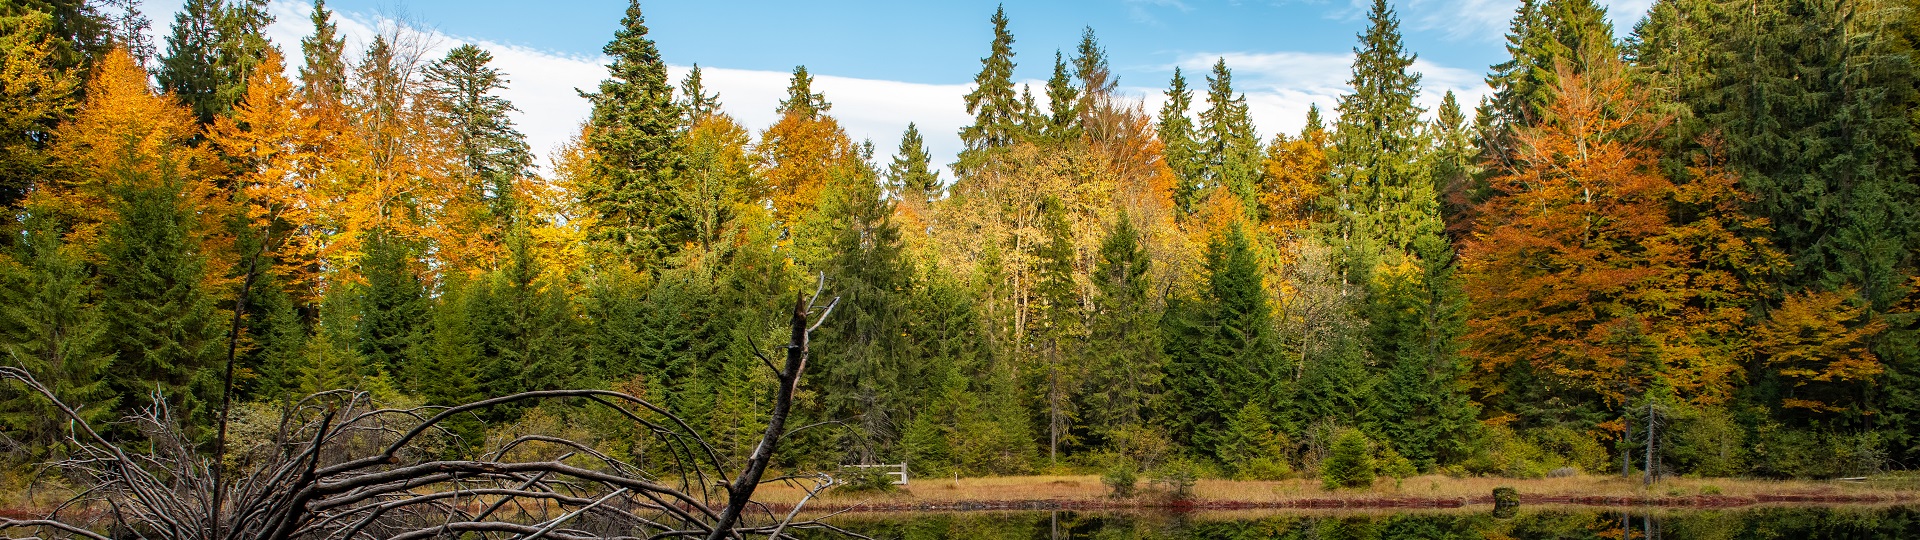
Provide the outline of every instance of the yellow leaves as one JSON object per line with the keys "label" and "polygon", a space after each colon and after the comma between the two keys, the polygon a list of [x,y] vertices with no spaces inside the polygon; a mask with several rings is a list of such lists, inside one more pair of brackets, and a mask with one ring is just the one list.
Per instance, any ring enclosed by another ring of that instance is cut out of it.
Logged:
{"label": "yellow leaves", "polygon": [[1297,137],[1277,136],[1268,149],[1267,157],[1262,164],[1262,179],[1259,202],[1265,213],[1262,226],[1268,234],[1276,238],[1297,233],[1314,221],[1313,207],[1321,196],[1325,177],[1331,168],[1326,152],[1326,135],[1324,131],[1308,131]]}
{"label": "yellow leaves", "polygon": [[832,117],[824,115],[811,116],[795,111],[789,113],[762,134],[759,148],[763,177],[770,192],[772,208],[781,221],[794,222],[814,209],[818,203],[825,187],[838,175],[850,174],[861,165],[859,153],[851,140]]}
{"label": "yellow leaves", "polygon": [[266,255],[275,261],[278,275],[290,290],[309,290],[315,279],[313,260],[318,254],[318,246],[312,235],[316,219],[304,184],[298,174],[302,166],[304,145],[314,131],[314,120],[298,113],[303,107],[283,73],[282,60],[277,50],[271,50],[249,80],[245,100],[236,106],[232,116],[218,118],[207,134],[207,142],[229,162],[228,185],[253,235],[271,232]]}
{"label": "yellow leaves", "polygon": [[1761,363],[1792,383],[1796,395],[1784,399],[1783,406],[1820,411],[1844,410],[1836,402],[1845,399],[1843,388],[1867,381],[1884,372],[1884,366],[1870,349],[1870,340],[1887,328],[1884,322],[1870,317],[1865,306],[1849,305],[1853,292],[1819,291],[1790,295],[1770,315],[1767,321],[1752,330],[1753,351]]}
{"label": "yellow leaves", "polygon": [[[44,165],[44,157],[37,146],[51,125],[71,112],[73,94],[82,81],[77,74],[69,70],[57,69],[51,15],[27,9],[22,15],[0,18],[0,153],[0,182],[17,181],[22,183],[36,181],[30,176]],[[29,186],[19,185],[0,188],[25,188]]]}
{"label": "yellow leaves", "polygon": [[116,48],[100,59],[87,86],[87,97],[74,118],[57,129],[52,155],[67,174],[44,185],[32,196],[54,211],[72,218],[76,222],[68,242],[83,245],[95,245],[103,222],[111,218],[117,199],[111,192],[125,183],[151,187],[165,181],[185,181],[188,200],[211,202],[200,206],[204,224],[215,225],[218,219],[216,192],[196,171],[205,164],[204,153],[185,144],[198,128],[189,112],[168,96],[155,94],[148,85],[148,75],[124,49]]}

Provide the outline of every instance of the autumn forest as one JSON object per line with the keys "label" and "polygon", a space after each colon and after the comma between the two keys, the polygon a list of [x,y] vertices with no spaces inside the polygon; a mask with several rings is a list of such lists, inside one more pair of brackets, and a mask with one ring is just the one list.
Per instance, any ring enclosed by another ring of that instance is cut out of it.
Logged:
{"label": "autumn forest", "polygon": [[[1260,138],[1225,59],[1205,73],[1175,71],[1157,108],[1122,93],[1094,28],[1070,51],[1019,51],[1006,8],[967,23],[994,29],[969,88],[959,156],[933,156],[916,126],[889,142],[851,139],[805,67],[795,67],[778,122],[758,132],[728,115],[697,69],[675,81],[655,44],[636,1],[606,43],[607,71],[577,136],[542,165],[509,117],[505,74],[473,44],[436,55],[404,28],[389,30],[352,56],[323,1],[313,3],[311,36],[282,50],[267,39],[265,0],[188,0],[176,19],[147,26],[127,1],[0,0],[0,364],[29,372],[111,439],[139,437],[121,418],[163,403],[195,444],[266,438],[282,409],[314,392],[352,388],[390,407],[445,406],[529,390],[594,387],[642,396],[696,426],[729,465],[746,461],[760,439],[777,381],[761,357],[783,354],[794,299],[819,291],[840,301],[817,331],[777,469],[897,462],[934,477],[1176,470],[1214,479],[1325,477],[1361,462],[1381,475],[1541,477],[1566,468],[1591,474],[1833,478],[1920,466],[1920,5],[1910,0],[1657,0],[1629,31],[1617,32],[1595,0],[1522,0],[1505,39],[1510,58],[1486,70],[1490,98],[1420,107],[1421,80],[1392,4],[1373,0],[1338,105],[1311,111],[1301,131]],[[450,420],[443,455],[458,456],[525,433],[559,434],[613,456],[645,453],[652,442],[621,417],[563,402],[524,402]],[[68,421],[40,395],[0,383],[0,478],[0,490],[20,490],[68,452]],[[1045,86],[1016,83],[1015,62],[1052,63]]]}

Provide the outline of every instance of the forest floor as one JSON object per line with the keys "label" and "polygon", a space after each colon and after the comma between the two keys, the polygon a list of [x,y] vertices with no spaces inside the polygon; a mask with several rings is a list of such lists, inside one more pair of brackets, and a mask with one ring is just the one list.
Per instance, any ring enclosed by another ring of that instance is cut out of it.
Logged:
{"label": "forest floor", "polygon": [[[1638,479],[1590,475],[1536,479],[1424,476],[1397,479],[1382,477],[1371,488],[1324,491],[1318,479],[1262,481],[1198,480],[1190,498],[1176,498],[1141,481],[1136,497],[1113,498],[1099,476],[1031,476],[976,478],[922,478],[891,491],[829,491],[805,504],[809,511],[927,511],[1169,508],[1180,510],[1457,508],[1492,505],[1494,487],[1513,487],[1521,494],[1521,505],[1640,506],[1719,508],[1766,504],[1920,504],[1920,476],[1905,474],[1878,476],[1859,481],[1767,480],[1724,478],[1668,478],[1646,486]],[[777,507],[787,507],[798,501],[803,492],[786,486],[767,485],[754,498]]]}

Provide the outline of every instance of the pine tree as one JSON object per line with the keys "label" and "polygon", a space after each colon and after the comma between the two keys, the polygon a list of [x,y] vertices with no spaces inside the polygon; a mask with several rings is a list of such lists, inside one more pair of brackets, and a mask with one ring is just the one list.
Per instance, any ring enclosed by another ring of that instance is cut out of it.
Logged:
{"label": "pine tree", "polygon": [[672,202],[675,179],[680,168],[681,109],[675,104],[665,65],[647,31],[638,1],[632,0],[613,40],[602,51],[615,60],[609,67],[611,77],[602,81],[597,93],[585,95],[594,104],[590,122],[594,129],[587,142],[595,153],[592,182],[580,186],[579,198],[596,222],[588,236],[598,250],[642,270],[652,270],[673,254],[690,234],[686,216]]}
{"label": "pine tree", "polygon": [[708,93],[703,80],[701,68],[696,62],[680,85],[680,99],[677,103],[685,113],[684,123],[690,127],[706,117],[720,112],[719,93]]}
{"label": "pine tree", "polygon": [[508,262],[504,267],[486,275],[478,285],[484,287],[471,311],[474,339],[481,356],[481,380],[488,381],[490,392],[498,394],[577,387],[587,379],[575,368],[579,365],[574,344],[577,336],[570,305],[560,288],[541,280],[524,227],[516,227],[507,233]]}
{"label": "pine tree", "polygon": [[1162,106],[1157,121],[1157,132],[1165,147],[1164,156],[1176,179],[1172,197],[1179,216],[1183,217],[1193,212],[1198,201],[1202,171],[1202,152],[1199,141],[1195,141],[1193,123],[1188,114],[1192,104],[1192,95],[1180,70],[1176,67],[1169,88],[1166,92],[1167,100]]}
{"label": "pine tree", "polygon": [[1014,39],[1007,29],[1008,20],[1001,5],[991,19],[994,34],[989,55],[981,60],[982,68],[975,78],[974,89],[965,96],[967,112],[975,117],[974,123],[962,129],[961,137],[966,149],[960,161],[963,165],[977,159],[988,150],[1006,146],[1015,142],[1021,120],[1027,112],[1014,92],[1012,77],[1015,66],[1012,47]]}
{"label": "pine tree", "polygon": [[341,103],[347,90],[347,69],[344,59],[345,39],[338,35],[337,24],[330,20],[332,13],[326,9],[324,0],[315,0],[310,20],[314,28],[313,33],[301,40],[301,48],[304,60],[299,72],[299,77],[303,101],[311,105],[331,104],[336,105]]}
{"label": "pine tree", "polygon": [[886,175],[890,191],[901,201],[916,201],[923,204],[930,203],[939,198],[943,190],[938,172],[930,168],[931,158],[924,145],[924,140],[916,125],[910,122],[902,137],[899,148],[888,168]]}
{"label": "pine tree", "polygon": [[[7,300],[0,301],[0,354],[8,358],[7,365],[25,369],[91,424],[111,420],[107,413],[116,410],[115,396],[106,383],[107,370],[113,361],[106,334],[108,327],[94,301],[95,294],[75,247],[63,244],[53,219],[41,212],[30,212],[26,217],[26,229],[10,258],[0,260],[0,291]],[[42,458],[62,440],[67,419],[41,397],[11,383],[0,389],[0,435],[25,446],[30,458]]]}
{"label": "pine tree", "polygon": [[1349,85],[1354,91],[1342,97],[1330,156],[1334,205],[1339,217],[1338,237],[1381,243],[1381,247],[1406,252],[1421,235],[1437,234],[1441,229],[1433,185],[1421,163],[1426,145],[1419,132],[1422,110],[1412,102],[1419,91],[1420,75],[1408,70],[1415,58],[1404,51],[1396,17],[1383,0],[1375,0],[1369,15],[1370,27],[1360,37]]}
{"label": "pine tree", "polygon": [[1262,158],[1258,139],[1253,127],[1244,95],[1236,95],[1232,89],[1231,73],[1222,58],[1216,61],[1208,78],[1207,109],[1201,112],[1196,130],[1199,141],[1200,176],[1197,196],[1204,197],[1208,191],[1219,188],[1236,197],[1246,208],[1246,216],[1256,217],[1259,198],[1256,188],[1258,168]]}
{"label": "pine tree", "polygon": [[1487,195],[1476,160],[1478,153],[1464,115],[1453,92],[1449,90],[1444,96],[1433,123],[1427,128],[1434,146],[1430,159],[1434,190],[1441,202],[1441,216],[1448,230],[1456,238],[1464,237],[1473,220],[1473,208],[1483,201]]}
{"label": "pine tree", "polygon": [[219,20],[223,7],[223,0],[189,0],[175,18],[165,55],[160,58],[160,68],[156,75],[160,88],[182,100],[202,123],[211,123],[213,117],[223,111],[217,96],[221,93],[220,76],[215,65],[220,39]]}
{"label": "pine tree", "polygon": [[1080,97],[1082,101],[1080,108],[1083,112],[1089,110],[1094,100],[1109,96],[1117,87],[1120,78],[1113,75],[1105,50],[1099,44],[1092,27],[1085,27],[1073,61],[1074,75],[1079,82]]}
{"label": "pine tree", "polygon": [[514,190],[515,181],[533,175],[533,159],[524,137],[514,126],[508,114],[517,110],[510,102],[496,93],[509,83],[496,68],[489,66],[493,55],[471,44],[457,47],[425,68],[426,93],[433,107],[434,121],[450,132],[457,162],[454,167],[456,184],[464,192],[453,197],[477,203],[485,211],[478,222],[464,225],[472,228],[461,233],[489,235],[493,243],[504,243],[499,234],[510,228],[519,206]]}
{"label": "pine tree", "polygon": [[116,396],[116,417],[132,414],[151,405],[155,391],[162,395],[196,441],[205,436],[221,397],[216,366],[222,354],[224,324],[206,284],[207,255],[191,234],[194,215],[187,198],[187,185],[176,168],[157,178],[113,178],[118,188],[117,218],[108,225],[99,247],[103,261],[100,268],[101,308],[107,324],[107,347],[115,358],[106,380]]}
{"label": "pine tree", "polygon": [[214,67],[219,77],[217,89],[213,97],[217,112],[223,115],[245,99],[249,81],[274,48],[265,35],[266,29],[274,20],[268,9],[268,0],[228,0],[218,17],[216,30],[219,38],[215,48]]}
{"label": "pine tree", "polygon": [[1164,374],[1164,361],[1157,310],[1150,302],[1152,260],[1132,219],[1123,210],[1118,221],[1102,243],[1091,278],[1097,293],[1089,310],[1087,356],[1091,368],[1086,391],[1086,425],[1093,426],[1096,437],[1112,441],[1112,435],[1133,426],[1145,425],[1158,405]]}
{"label": "pine tree", "polygon": [[1034,290],[1034,299],[1041,304],[1034,330],[1038,357],[1030,364],[1036,372],[1029,376],[1030,388],[1038,394],[1039,409],[1043,414],[1043,424],[1047,426],[1049,460],[1056,463],[1062,446],[1073,446],[1074,423],[1079,412],[1073,409],[1083,379],[1082,344],[1084,325],[1080,295],[1074,282],[1075,251],[1065,209],[1057,197],[1047,197],[1042,203],[1041,221],[1044,241],[1034,247],[1033,259],[1037,262],[1038,283]]}

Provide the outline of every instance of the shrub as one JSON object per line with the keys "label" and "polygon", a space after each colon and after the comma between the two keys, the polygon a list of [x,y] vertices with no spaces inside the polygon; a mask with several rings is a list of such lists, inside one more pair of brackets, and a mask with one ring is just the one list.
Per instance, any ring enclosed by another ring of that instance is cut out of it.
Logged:
{"label": "shrub", "polygon": [[1378,464],[1380,473],[1398,479],[1404,479],[1418,474],[1418,469],[1413,463],[1390,446],[1382,445],[1383,447],[1376,461]]}
{"label": "shrub", "polygon": [[1193,495],[1193,488],[1201,474],[1199,465],[1183,457],[1177,457],[1168,460],[1152,472],[1150,484],[1156,488],[1162,490],[1169,497],[1176,500],[1190,499]]}
{"label": "shrub", "polygon": [[1321,475],[1324,489],[1331,490],[1343,487],[1366,487],[1372,484],[1375,474],[1375,466],[1369,454],[1367,437],[1357,430],[1347,429],[1336,435],[1329,458],[1322,464]]}
{"label": "shrub", "polygon": [[1109,468],[1102,478],[1102,483],[1108,487],[1110,498],[1129,498],[1134,497],[1138,480],[1138,475],[1135,467],[1130,463],[1119,463]]}
{"label": "shrub", "polygon": [[837,479],[839,483],[838,489],[853,493],[870,492],[885,492],[897,489],[893,482],[893,476],[886,474],[884,469],[858,467],[842,469],[841,474]]}

